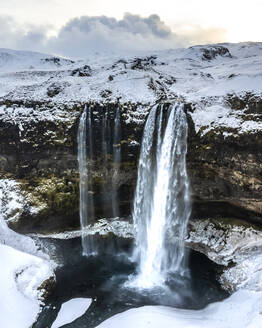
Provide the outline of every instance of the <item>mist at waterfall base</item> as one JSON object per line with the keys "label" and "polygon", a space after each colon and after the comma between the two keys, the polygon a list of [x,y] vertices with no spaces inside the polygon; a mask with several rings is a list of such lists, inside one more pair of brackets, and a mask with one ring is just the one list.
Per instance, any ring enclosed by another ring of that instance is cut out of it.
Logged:
{"label": "mist at waterfall base", "polygon": [[194,252],[189,253],[188,264],[191,272],[190,289],[190,296],[179,299],[175,296],[183,292],[186,284],[173,284],[170,281],[169,289],[159,288],[147,289],[142,291],[136,288],[127,288],[124,286],[129,277],[136,274],[136,264],[128,260],[126,256],[121,255],[115,256],[107,254],[100,254],[96,256],[82,256],[82,250],[81,239],[77,238],[65,240],[45,239],[40,241],[50,249],[54,248],[57,261],[61,264],[56,271],[56,283],[53,290],[46,300],[42,311],[38,319],[32,328],[38,328],[49,327],[56,317],[63,303],[73,298],[92,298],[92,303],[85,314],[70,324],[65,326],[69,328],[95,328],[102,322],[113,315],[129,309],[147,305],[163,305],[186,309],[201,309],[210,303],[222,300],[228,296],[226,292],[222,290],[216,280],[216,275],[219,267],[209,260],[204,255]]}
{"label": "mist at waterfall base", "polygon": [[[181,105],[156,105],[150,112],[144,130],[139,163],[137,184],[134,202],[133,217],[136,231],[133,255],[131,244],[119,241],[116,248],[110,244],[116,242],[107,238],[94,238],[86,233],[90,224],[96,217],[93,195],[92,173],[94,157],[94,148],[93,113],[87,106],[80,119],[78,134],[78,157],[80,173],[80,211],[82,231],[82,239],[59,240],[47,239],[41,241],[50,249],[54,248],[57,260],[61,264],[56,272],[57,281],[54,289],[49,296],[34,328],[38,328],[53,322],[63,302],[75,297],[86,297],[94,299],[91,305],[84,315],[67,326],[74,328],[94,327],[112,315],[128,309],[145,305],[164,305],[188,309],[201,309],[210,303],[224,299],[228,294],[221,290],[216,280],[218,267],[203,255],[185,250],[184,244],[187,222],[190,212],[189,187],[185,163],[187,130],[186,116]],[[116,110],[113,118],[110,112],[103,112],[100,117],[100,144],[105,168],[109,166],[107,153],[111,153],[113,161],[113,174],[109,177],[111,192],[107,200],[111,208],[111,213],[119,212],[117,189],[114,178],[120,171],[121,149],[114,150],[120,143],[120,111]],[[103,173],[108,175],[108,169]]]}

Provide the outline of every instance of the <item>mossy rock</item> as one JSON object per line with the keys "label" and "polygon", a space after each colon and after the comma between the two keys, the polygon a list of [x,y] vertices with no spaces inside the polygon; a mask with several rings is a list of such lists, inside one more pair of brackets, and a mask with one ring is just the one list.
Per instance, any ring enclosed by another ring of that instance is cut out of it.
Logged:
{"label": "mossy rock", "polygon": [[78,209],[79,203],[79,179],[78,175],[72,176],[68,176],[56,177],[55,174],[47,177],[43,177],[33,178],[29,180],[24,180],[21,185],[30,206],[35,208],[39,211],[38,214],[40,216],[45,216],[53,214],[61,214],[66,213],[67,215],[71,213],[75,213]]}

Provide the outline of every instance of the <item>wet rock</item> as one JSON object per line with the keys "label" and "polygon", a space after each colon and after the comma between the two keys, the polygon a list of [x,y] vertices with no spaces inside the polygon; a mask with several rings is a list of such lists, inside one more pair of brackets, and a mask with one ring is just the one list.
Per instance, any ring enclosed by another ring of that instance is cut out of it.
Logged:
{"label": "wet rock", "polygon": [[46,300],[53,290],[55,286],[56,280],[55,274],[54,276],[50,276],[49,278],[44,281],[43,282],[37,289],[39,291],[40,295],[40,299],[43,303]]}

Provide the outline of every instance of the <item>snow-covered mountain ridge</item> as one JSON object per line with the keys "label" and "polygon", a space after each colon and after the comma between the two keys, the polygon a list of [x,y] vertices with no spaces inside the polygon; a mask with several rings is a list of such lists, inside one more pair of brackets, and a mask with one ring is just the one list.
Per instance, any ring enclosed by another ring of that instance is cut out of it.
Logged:
{"label": "snow-covered mountain ridge", "polygon": [[[18,113],[24,108],[23,104],[38,103],[58,104],[75,103],[83,103],[91,101],[103,102],[138,103],[151,105],[160,100],[167,101],[178,99],[191,104],[194,111],[192,115],[197,130],[204,126],[201,132],[206,132],[213,126],[223,126],[245,131],[250,131],[262,128],[258,113],[251,113],[248,122],[242,118],[243,106],[232,109],[230,100],[235,97],[241,99],[247,97],[252,98],[255,103],[262,93],[262,43],[240,43],[238,44],[222,44],[191,47],[187,49],[174,49],[150,53],[143,53],[136,57],[120,57],[116,55],[106,55],[97,54],[84,60],[75,61],[38,53],[0,49],[0,90],[1,118],[4,110],[6,118],[14,115],[12,108],[19,107]],[[12,106],[3,107],[7,103]]]}

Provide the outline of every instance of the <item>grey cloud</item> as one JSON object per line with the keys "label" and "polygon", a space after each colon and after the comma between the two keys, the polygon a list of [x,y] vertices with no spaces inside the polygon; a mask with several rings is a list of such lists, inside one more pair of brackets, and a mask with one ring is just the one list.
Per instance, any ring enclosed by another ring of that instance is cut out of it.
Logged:
{"label": "grey cloud", "polygon": [[[152,15],[144,19],[138,15],[134,15],[127,13],[122,20],[118,20],[104,16],[94,17],[85,16],[80,18],[76,18],[68,22],[60,31],[58,35],[50,40],[51,47],[57,52],[61,52],[71,56],[85,56],[91,50],[102,51],[106,50],[118,52],[163,49],[185,45],[157,15]],[[68,46],[70,43],[71,47]]]}
{"label": "grey cloud", "polygon": [[110,18],[105,16],[97,16],[93,17],[85,16],[78,18],[73,19],[66,24],[61,31],[61,33],[66,32],[71,32],[77,29],[84,33],[88,33],[93,30],[101,28],[113,31],[118,31],[118,32],[135,34],[148,35],[152,34],[158,37],[166,37],[172,35],[172,33],[169,27],[165,25],[165,23],[161,21],[159,16],[155,15],[151,15],[147,18],[142,18],[141,16],[128,13],[126,13],[123,19],[118,21],[114,18]]}
{"label": "grey cloud", "polygon": [[0,47],[8,47],[12,48],[39,51],[58,54],[70,57],[85,57],[88,53],[98,51],[106,51],[118,53],[165,49],[185,46],[200,43],[204,40],[211,40],[216,43],[224,32],[220,30],[203,30],[198,27],[194,28],[189,34],[177,35],[162,21],[158,15],[151,15],[146,18],[128,13],[120,20],[104,16],[91,17],[87,16],[71,19],[67,24],[62,27],[56,36],[48,37],[48,30],[52,27],[46,26],[23,26],[19,25],[10,17],[6,17],[0,16]]}
{"label": "grey cloud", "polygon": [[29,50],[40,51],[46,51],[46,43],[48,39],[46,35],[47,35],[48,27],[34,26],[30,25],[28,26],[24,26],[17,23],[12,17],[6,16],[0,16],[0,48],[8,48]]}

